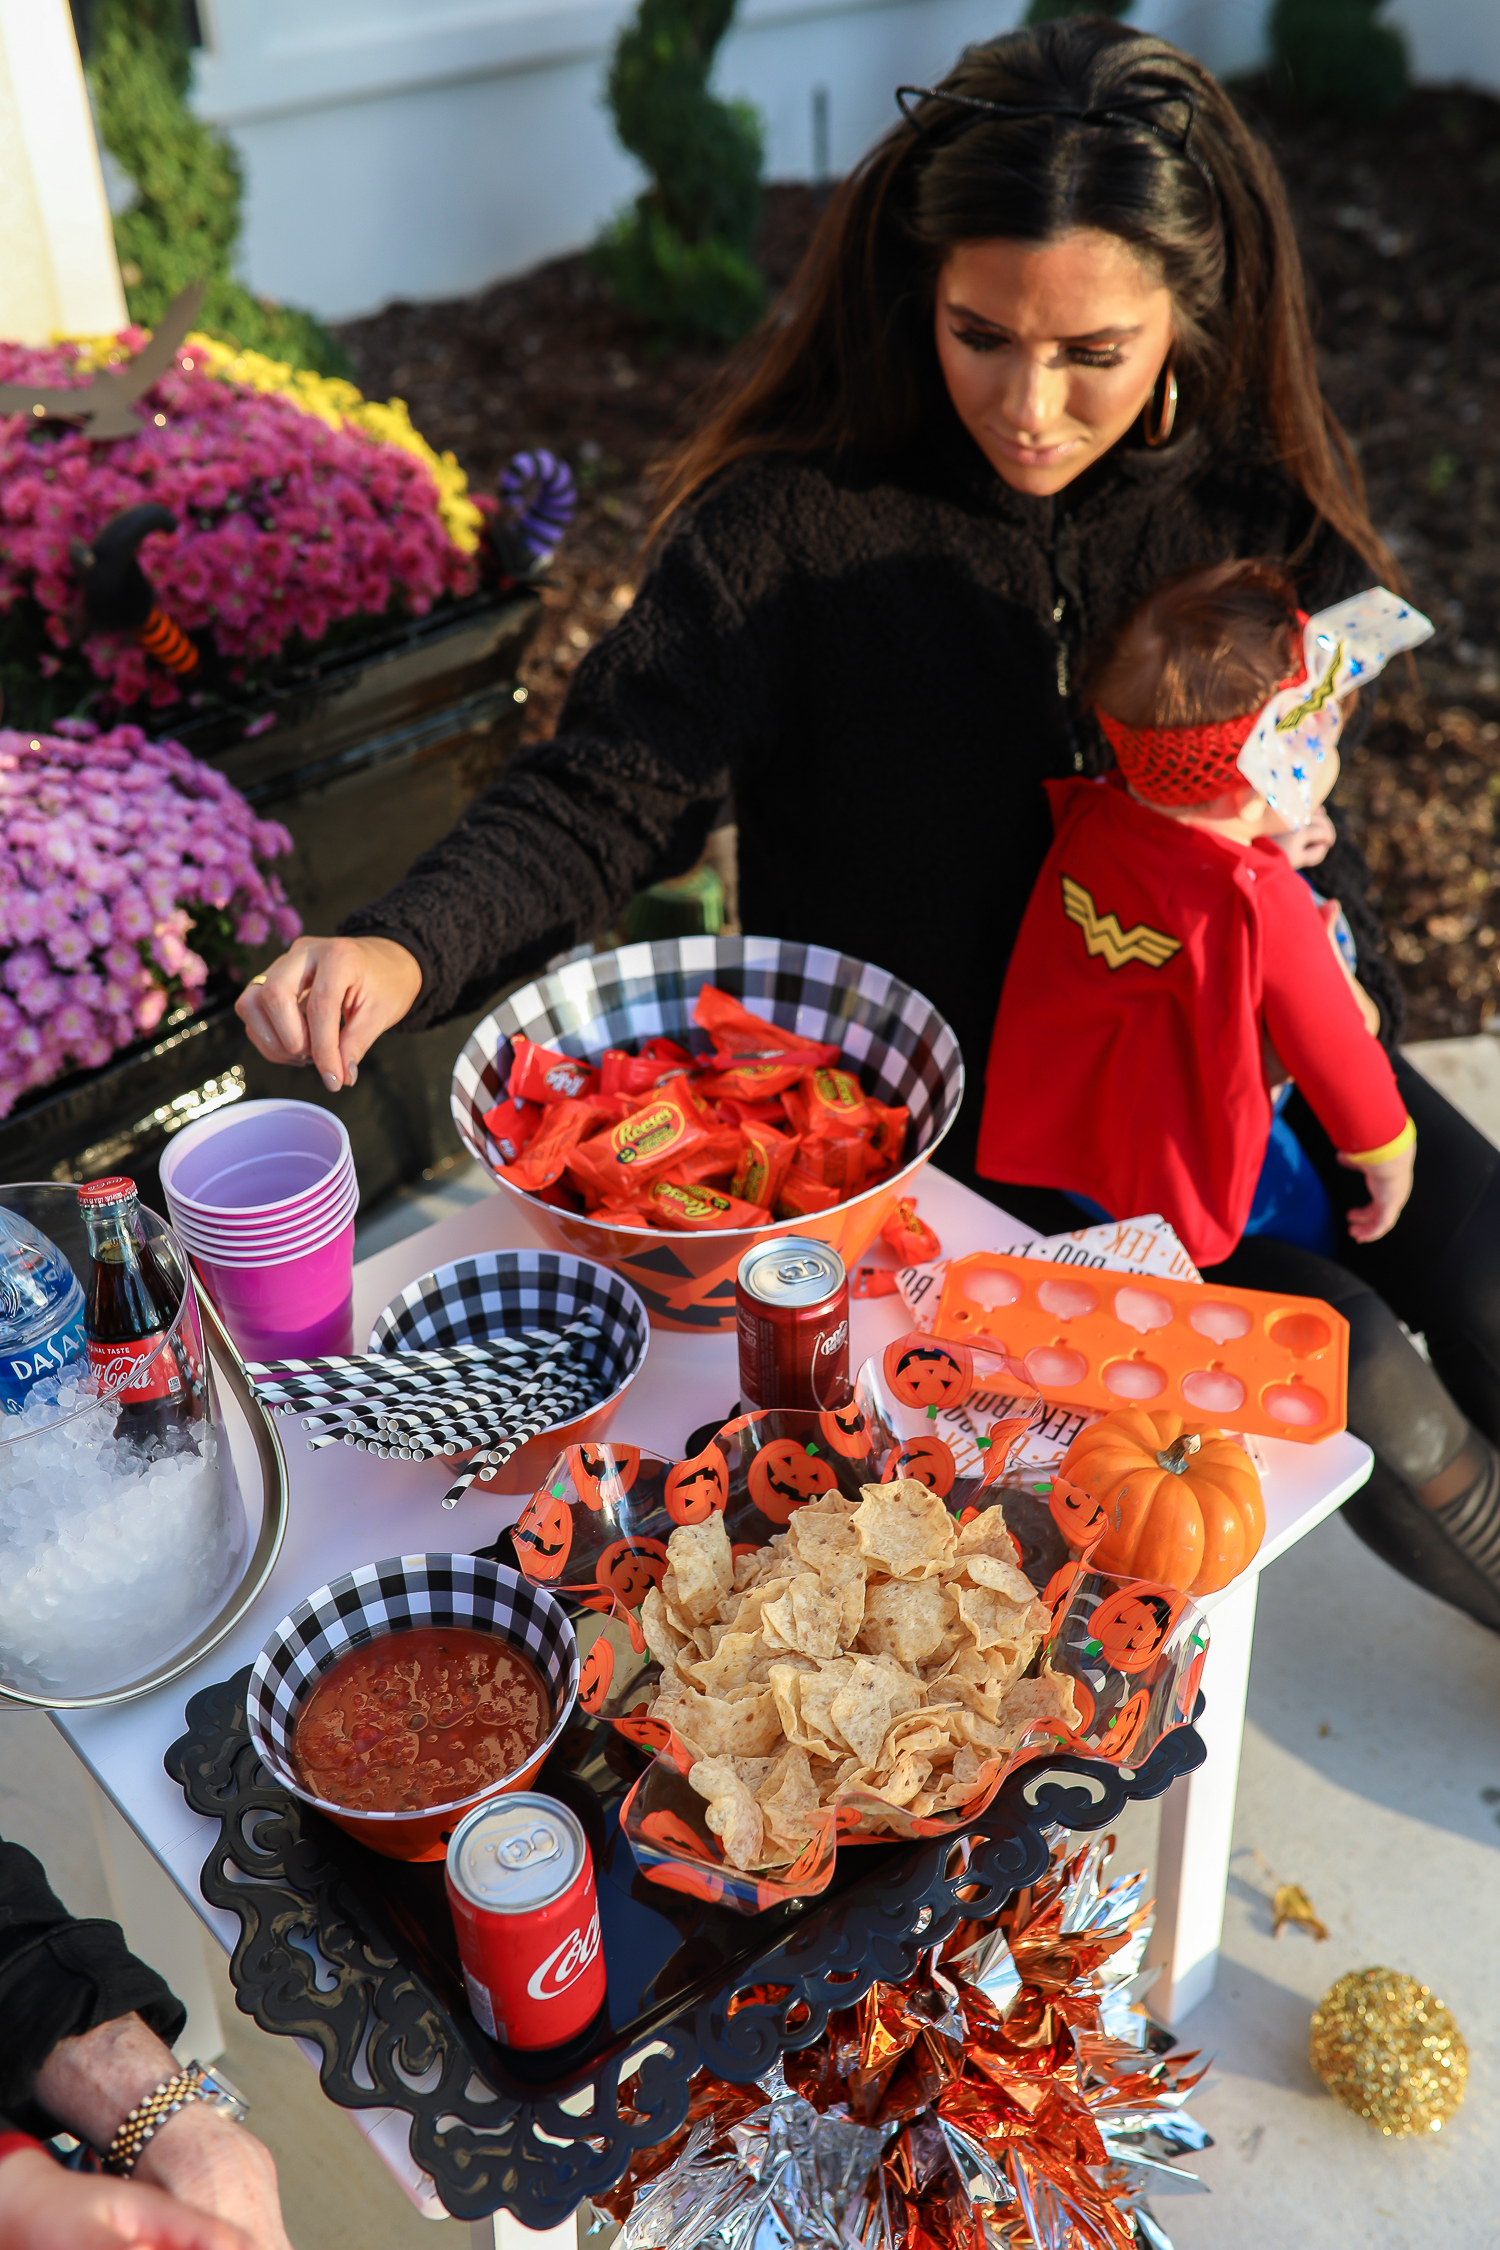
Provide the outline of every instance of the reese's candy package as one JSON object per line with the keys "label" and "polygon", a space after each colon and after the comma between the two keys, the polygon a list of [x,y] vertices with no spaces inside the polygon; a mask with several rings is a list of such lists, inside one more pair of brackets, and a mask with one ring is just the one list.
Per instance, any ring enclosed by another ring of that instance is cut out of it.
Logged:
{"label": "reese's candy package", "polygon": [[545,1047],[518,1035],[514,1043],[514,1057],[506,1089],[511,1096],[551,1105],[593,1093],[599,1082],[599,1072],[588,1062]]}
{"label": "reese's candy package", "polygon": [[659,1226],[680,1231],[754,1227],[771,1223],[772,1214],[769,1208],[746,1201],[705,1184],[685,1183],[669,1173],[654,1180],[638,1200],[637,1208]]}
{"label": "reese's candy package", "polygon": [[494,1142],[502,1165],[515,1163],[535,1134],[545,1113],[541,1104],[507,1095],[484,1115],[483,1122]]}
{"label": "reese's candy package", "polygon": [[916,1199],[903,1197],[898,1202],[896,1211],[887,1218],[880,1231],[881,1239],[902,1265],[926,1263],[941,1257],[941,1243],[935,1232],[919,1218]]}
{"label": "reese's candy package", "polygon": [[793,1164],[786,1174],[775,1207],[775,1214],[778,1219],[787,1220],[809,1216],[834,1208],[841,1200],[839,1192]]}
{"label": "reese's candy package", "polygon": [[762,1102],[746,1102],[730,1096],[715,1101],[720,1115],[738,1124],[753,1122],[769,1125],[775,1129],[784,1132],[787,1126],[786,1113],[779,1099]]}
{"label": "reese's candy package", "polygon": [[628,1115],[570,1152],[567,1163],[570,1180],[586,1194],[608,1204],[632,1201],[644,1183],[700,1150],[708,1138],[708,1129],[675,1083],[670,1089],[647,1098]]}
{"label": "reese's candy package", "polygon": [[809,1041],[753,1014],[743,1004],[716,987],[703,986],[694,1005],[694,1021],[710,1035],[716,1048],[715,1067],[721,1067],[726,1058],[762,1056],[793,1051],[833,1064],[841,1058],[837,1045]]}
{"label": "reese's candy package", "polygon": [[830,1067],[821,1067],[806,1073],[780,1097],[794,1129],[802,1135],[860,1138],[867,1134],[875,1122],[870,1101],[851,1072]]}
{"label": "reese's candy package", "polygon": [[869,1133],[869,1145],[873,1164],[870,1176],[874,1178],[897,1167],[903,1159],[910,1113],[906,1106],[890,1106],[880,1103],[873,1097],[866,1097],[873,1121]]}
{"label": "reese's candy package", "polygon": [[724,1065],[703,1082],[702,1090],[709,1099],[732,1098],[753,1101],[765,1101],[780,1095],[794,1084],[812,1066],[810,1050],[806,1060],[800,1055],[771,1059],[746,1058],[738,1060],[732,1056],[717,1058]]}
{"label": "reese's candy package", "polygon": [[499,1175],[518,1187],[536,1194],[561,1178],[572,1151],[610,1119],[611,1112],[588,1099],[564,1100],[548,1106],[534,1136],[514,1163],[499,1167]]}
{"label": "reese's candy package", "polygon": [[786,1135],[751,1119],[742,1123],[740,1134],[740,1155],[730,1185],[733,1196],[774,1211],[781,1186],[797,1154],[797,1143]]}

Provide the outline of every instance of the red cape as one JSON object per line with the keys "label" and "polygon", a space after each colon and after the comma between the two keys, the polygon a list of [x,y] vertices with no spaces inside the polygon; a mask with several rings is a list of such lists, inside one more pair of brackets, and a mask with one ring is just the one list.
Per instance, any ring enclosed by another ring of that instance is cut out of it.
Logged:
{"label": "red cape", "polygon": [[976,1169],[987,1178],[1073,1190],[1118,1217],[1162,1213],[1200,1266],[1224,1258],[1243,1234],[1264,1156],[1273,1112],[1260,1048],[1262,1027],[1338,1150],[1359,1151],[1380,1147],[1401,1133],[1407,1116],[1387,1056],[1367,1029],[1307,885],[1275,844],[1239,845],[1140,805],[1116,781],[1047,782],[1056,833],[1027,909],[1006,975],[989,1055]]}

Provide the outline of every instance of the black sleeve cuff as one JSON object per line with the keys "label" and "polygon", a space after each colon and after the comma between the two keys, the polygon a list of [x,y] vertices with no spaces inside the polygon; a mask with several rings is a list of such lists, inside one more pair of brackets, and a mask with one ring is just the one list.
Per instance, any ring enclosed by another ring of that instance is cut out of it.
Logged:
{"label": "black sleeve cuff", "polygon": [[168,2045],[180,2034],[187,2013],[161,1977],[131,1953],[117,1924],[105,1920],[75,1921],[52,1892],[38,1860],[15,1844],[0,1841],[0,2107],[19,2129],[46,2139],[64,2127],[33,2100],[34,2080],[57,2042],[134,2012]]}

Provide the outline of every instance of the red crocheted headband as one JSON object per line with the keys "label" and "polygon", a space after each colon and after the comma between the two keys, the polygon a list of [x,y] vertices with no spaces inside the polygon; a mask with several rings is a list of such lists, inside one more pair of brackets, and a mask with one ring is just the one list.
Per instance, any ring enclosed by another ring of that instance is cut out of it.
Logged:
{"label": "red crocheted headband", "polygon": [[[1095,713],[1130,789],[1150,803],[1173,806],[1202,804],[1224,794],[1235,780],[1239,755],[1265,707],[1221,721],[1188,726],[1130,726],[1095,705]],[[1273,696],[1307,678],[1305,661],[1299,656],[1298,666],[1271,691]],[[1299,635],[1308,622],[1306,613],[1297,611]]]}

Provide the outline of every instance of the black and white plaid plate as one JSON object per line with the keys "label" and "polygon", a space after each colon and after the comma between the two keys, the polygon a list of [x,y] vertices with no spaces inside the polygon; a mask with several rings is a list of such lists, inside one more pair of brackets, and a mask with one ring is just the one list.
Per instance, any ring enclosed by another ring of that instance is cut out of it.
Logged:
{"label": "black and white plaid plate", "polygon": [[[247,1728],[258,1756],[280,1784],[319,1809],[346,1814],[349,1810],[313,1796],[298,1778],[291,1754],[292,1735],[299,1710],[314,1684],[346,1650],[392,1630],[423,1626],[469,1626],[498,1633],[529,1656],[548,1684],[555,1720],[538,1755],[544,1755],[559,1736],[573,1708],[579,1680],[579,1656],[573,1629],[563,1609],[541,1588],[493,1561],[460,1553],[418,1553],[366,1564],[314,1591],[273,1629],[253,1668],[247,1694]],[[361,1814],[373,1822],[408,1822],[415,1816],[408,1811]],[[424,1808],[421,1817],[454,1809],[475,1799],[472,1791],[452,1805]]]}
{"label": "black and white plaid plate", "polygon": [[477,1343],[525,1329],[561,1330],[576,1319],[585,1319],[600,1332],[598,1341],[586,1340],[573,1344],[574,1362],[599,1379],[599,1404],[616,1394],[639,1373],[649,1344],[649,1321],[642,1299],[627,1281],[602,1266],[564,1252],[522,1249],[480,1254],[444,1265],[413,1282],[383,1309],[370,1333],[370,1351],[420,1350]]}
{"label": "black and white plaid plate", "polygon": [[956,1117],[964,1088],[963,1058],[951,1028],[926,998],[882,969],[828,949],[755,937],[695,937],[642,943],[573,962],[514,993],[475,1028],[455,1064],[450,1106],[461,1138],[475,1159],[493,1172],[500,1159],[482,1119],[504,1094],[516,1035],[595,1061],[611,1046],[633,1047],[648,1036],[668,1035],[695,1052],[707,1052],[712,1042],[692,1021],[692,1006],[703,985],[715,984],[767,1019],[813,1040],[836,1042],[878,1100],[911,1110],[913,1155],[933,1150]]}

